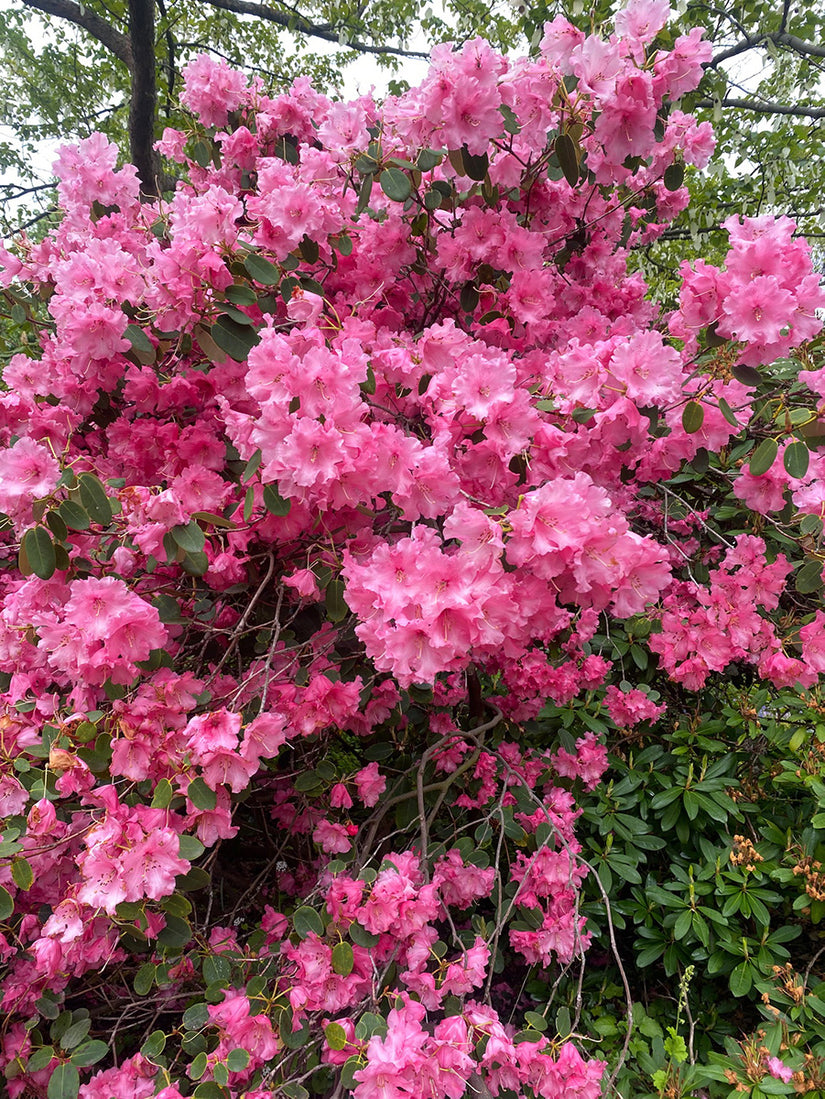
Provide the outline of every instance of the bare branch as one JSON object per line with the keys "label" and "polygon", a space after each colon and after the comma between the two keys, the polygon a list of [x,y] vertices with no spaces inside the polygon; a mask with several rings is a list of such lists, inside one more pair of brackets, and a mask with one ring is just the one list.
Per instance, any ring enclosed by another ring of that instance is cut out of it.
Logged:
{"label": "bare branch", "polygon": [[[239,14],[249,15],[275,24],[285,29],[336,44],[340,44],[339,32],[328,25],[314,24],[301,15],[287,15],[285,12],[253,0],[204,0],[205,3],[217,8]],[[377,55],[388,55],[413,58],[429,59],[429,52],[409,51],[397,47],[373,45],[356,40],[345,42],[346,47],[359,52]]]}
{"label": "bare branch", "polygon": [[127,67],[131,73],[134,63],[131,44],[128,36],[122,33],[109,23],[84,6],[71,0],[22,0],[24,6],[68,21],[84,29]]}
{"label": "bare branch", "polygon": [[763,47],[768,43],[772,43],[777,48],[783,46],[801,55],[811,57],[825,57],[825,47],[805,40],[782,31],[762,34],[755,37],[745,37],[739,42],[715,55],[705,67],[716,68],[724,61],[753,49]]}
{"label": "bare branch", "polygon": [[792,106],[765,101],[765,102],[726,97],[717,101],[709,98],[696,101],[695,106],[707,108],[712,108],[718,105],[765,114],[801,117],[815,119],[825,118],[825,108]]}

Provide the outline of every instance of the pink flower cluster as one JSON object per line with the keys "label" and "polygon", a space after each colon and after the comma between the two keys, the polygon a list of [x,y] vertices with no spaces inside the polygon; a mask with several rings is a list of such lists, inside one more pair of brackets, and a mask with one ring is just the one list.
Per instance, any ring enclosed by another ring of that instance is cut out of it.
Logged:
{"label": "pink flower cluster", "polygon": [[[670,681],[695,689],[736,661],[777,685],[811,686],[825,670],[824,614],[799,614],[784,596],[791,563],[746,533],[721,554],[709,539],[713,508],[672,515],[670,478],[703,449],[716,452],[748,426],[747,386],[701,373],[709,336],[725,339],[740,364],[762,364],[815,334],[822,295],[806,248],[785,219],[730,220],[726,266],[684,268],[679,310],[663,318],[627,251],[656,238],[689,198],[664,184],[671,164],[706,165],[713,134],[671,105],[697,83],[710,50],[696,31],[659,50],[663,0],[629,0],[608,40],[585,35],[561,16],[547,25],[536,56],[512,60],[480,40],[438,48],[422,86],[385,101],[334,102],[302,80],[278,97],[207,56],[186,67],[183,103],[196,116],[158,144],[186,173],[170,201],[141,201],[135,173],[100,134],[58,154],[62,219],[42,240],[0,252],[0,284],[29,291],[39,335],[5,366],[0,418],[0,538],[8,567],[0,580],[0,809],[3,829],[0,1003],[7,1018],[0,1051],[11,1097],[45,1093],[54,1074],[83,1076],[81,1099],[181,1097],[200,1079],[235,1099],[273,1099],[317,1069],[357,1099],[460,1097],[483,1086],[492,1094],[596,1099],[604,1062],[584,1058],[564,1034],[525,1041],[497,1010],[499,972],[513,999],[529,975],[581,955],[590,936],[577,904],[586,869],[575,834],[580,789],[593,789],[607,768],[607,747],[579,728],[562,748],[541,717],[546,703],[585,707],[623,729],[661,716],[657,695],[627,682],[610,631],[641,637]],[[730,472],[743,523],[774,510],[787,488],[799,512],[821,516],[821,459],[813,454],[807,474]],[[124,1004],[163,1003],[163,1037],[120,1034],[119,1064],[102,1063],[97,1021]],[[66,1010],[91,1037],[76,1050],[41,1040],[47,1021]],[[706,409],[695,433],[682,420],[688,400]]]}

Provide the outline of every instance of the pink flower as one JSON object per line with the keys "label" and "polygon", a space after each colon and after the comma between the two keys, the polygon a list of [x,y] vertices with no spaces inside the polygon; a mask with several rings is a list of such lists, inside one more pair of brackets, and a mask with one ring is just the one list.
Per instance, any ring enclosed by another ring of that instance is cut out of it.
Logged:
{"label": "pink flower", "polygon": [[370,807],[374,806],[386,789],[386,777],[380,774],[377,762],[372,762],[354,775],[354,780],[360,799],[365,806]]}
{"label": "pink flower", "polygon": [[59,465],[48,449],[27,436],[19,439],[11,448],[0,452],[0,511],[10,517],[19,531],[32,523],[32,506],[35,501],[49,495],[55,488],[60,475]]}
{"label": "pink flower", "polygon": [[313,833],[313,840],[322,847],[324,851],[330,854],[336,854],[348,852],[352,845],[346,827],[340,824],[322,819],[317,825]]}
{"label": "pink flower", "polygon": [[781,1080],[786,1083],[790,1082],[793,1076],[793,1070],[788,1066],[784,1064],[780,1058],[773,1056],[769,1056],[766,1060],[766,1066],[769,1073],[775,1078]]}

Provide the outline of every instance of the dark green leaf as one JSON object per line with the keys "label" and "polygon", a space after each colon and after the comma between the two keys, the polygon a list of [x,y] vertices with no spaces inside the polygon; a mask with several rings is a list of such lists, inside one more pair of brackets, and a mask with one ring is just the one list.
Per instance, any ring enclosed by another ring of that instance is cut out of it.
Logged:
{"label": "dark green leaf", "polygon": [[814,559],[809,559],[802,566],[796,574],[794,583],[797,591],[803,594],[809,594],[820,590],[823,586],[822,573],[823,565],[821,561]]}
{"label": "dark green leaf", "polygon": [[270,513],[279,517],[283,517],[287,515],[291,508],[291,501],[280,496],[276,483],[263,486],[263,501],[265,506]]}
{"label": "dark green leaf", "polygon": [[682,424],[686,433],[692,434],[700,430],[704,421],[704,410],[701,404],[695,401],[689,401],[684,408],[682,418]]}
{"label": "dark green leaf", "polygon": [[324,925],[318,912],[314,909],[308,906],[300,906],[293,914],[292,921],[296,931],[301,939],[306,939],[310,933],[314,933],[321,937],[324,932]]}
{"label": "dark green leaf", "polygon": [[751,456],[749,464],[749,468],[751,475],[756,476],[764,475],[771,467],[778,453],[777,441],[772,438],[767,438],[762,441]]}
{"label": "dark green leaf", "polygon": [[227,1067],[231,1072],[239,1072],[244,1070],[250,1062],[250,1056],[247,1050],[242,1048],[235,1048],[229,1051],[226,1061]]}
{"label": "dark green leaf", "polygon": [[337,623],[343,620],[349,614],[349,609],[344,599],[344,582],[339,576],[328,583],[325,593],[325,603],[327,614],[332,622]]}
{"label": "dark green leaf", "polygon": [[783,456],[783,461],[785,469],[790,476],[796,478],[804,478],[809,466],[809,450],[806,444],[800,441],[795,441],[788,445]]}
{"label": "dark green leaf", "polygon": [[158,1029],[152,1032],[141,1047],[140,1051],[143,1056],[151,1061],[155,1061],[164,1051],[166,1044],[166,1036],[163,1030]]}
{"label": "dark green leaf", "polygon": [[24,534],[21,545],[21,553],[25,553],[29,565],[32,572],[41,579],[47,580],[54,574],[56,566],[55,548],[50,534],[45,527],[37,526],[30,529]]}
{"label": "dark green leaf", "polygon": [[331,238],[331,242],[336,251],[341,255],[345,257],[351,255],[353,248],[353,243],[351,238],[345,231]]}
{"label": "dark green leaf", "polygon": [[742,384],[750,388],[758,386],[762,382],[762,377],[757,370],[752,367],[741,364],[736,364],[732,370],[733,376]]}
{"label": "dark green leaf", "polygon": [[443,154],[437,151],[430,149],[425,149],[420,151],[415,164],[421,172],[429,172],[443,162]]}
{"label": "dark green leaf", "polygon": [[47,1099],[76,1099],[79,1091],[80,1081],[78,1069],[71,1063],[62,1063],[57,1066],[52,1074],[47,1087]]}
{"label": "dark green leaf", "polygon": [[216,808],[217,800],[216,792],[209,787],[202,777],[198,777],[189,784],[187,791],[187,796],[192,803],[198,808],[205,811],[212,811]]}
{"label": "dark green leaf", "polygon": [[211,336],[216,345],[233,359],[238,362],[245,362],[250,351],[259,341],[259,336],[252,326],[240,324],[227,315],[223,313],[216,321],[210,331]]}
{"label": "dark green leaf", "polygon": [[380,186],[385,195],[393,201],[402,202],[410,196],[412,189],[410,179],[400,168],[388,167],[381,172],[379,179]]}
{"label": "dark green leaf", "polygon": [[133,982],[133,988],[136,994],[143,997],[149,993],[155,981],[156,967],[152,962],[146,962],[138,969]]}
{"label": "dark green leaf", "polygon": [[78,479],[81,502],[91,518],[105,528],[111,523],[112,515],[112,508],[104,487],[100,480],[95,475],[88,473],[80,474]]}
{"label": "dark green leaf", "polygon": [[478,154],[471,154],[465,145],[461,151],[461,164],[464,175],[476,182],[482,182],[486,178],[489,167],[489,160],[486,153]]}
{"label": "dark green leaf", "polygon": [[188,922],[180,917],[166,914],[166,927],[158,934],[158,941],[161,945],[176,948],[182,947],[188,944],[192,937],[192,931]]}
{"label": "dark green leaf", "polygon": [[369,932],[357,921],[353,921],[350,925],[348,932],[349,936],[354,944],[367,948],[375,947],[379,942],[380,936]]}
{"label": "dark green leaf", "polygon": [[732,994],[737,997],[746,996],[752,987],[753,979],[750,962],[746,960],[736,966],[730,975],[729,980],[729,986]]}
{"label": "dark green leaf", "polygon": [[138,326],[130,323],[125,329],[124,334],[131,344],[133,349],[148,355],[153,355],[155,351],[154,346],[144,330]]}
{"label": "dark green leaf", "polygon": [[248,306],[256,304],[257,300],[257,294],[252,288],[245,284],[234,284],[225,290],[225,297],[233,304],[237,306]]}
{"label": "dark green leaf", "polygon": [[718,406],[724,417],[729,424],[738,430],[739,426],[734,413],[727,401],[723,398],[720,397],[718,401]]}
{"label": "dark green leaf", "polygon": [[171,801],[174,795],[174,790],[169,780],[165,778],[158,781],[152,797],[151,806],[155,808],[167,808]]}
{"label": "dark green leaf", "polygon": [[209,1020],[209,1012],[206,1003],[199,1002],[189,1007],[184,1013],[182,1018],[183,1024],[188,1030],[199,1030],[206,1026]]}
{"label": "dark green leaf", "polygon": [[74,501],[70,500],[66,500],[59,505],[58,509],[58,513],[68,528],[79,531],[84,531],[89,529],[91,522],[89,515],[84,508]]}
{"label": "dark green leaf", "polygon": [[270,286],[278,285],[281,278],[281,271],[276,265],[267,259],[255,253],[251,253],[244,260],[244,266],[251,277],[261,285]]}
{"label": "dark green leaf", "polygon": [[685,171],[684,164],[677,162],[668,166],[664,173],[663,180],[665,188],[669,191],[676,191],[681,187],[684,181]]}
{"label": "dark green leaf", "polygon": [[171,530],[172,537],[176,544],[186,552],[192,554],[197,553],[203,550],[205,543],[204,533],[196,521],[192,520],[187,524],[174,526]]}
{"label": "dark green leaf", "polygon": [[60,542],[65,541],[68,535],[68,529],[65,522],[61,517],[57,511],[52,510],[46,513],[45,518],[46,523],[50,529],[56,541]]}
{"label": "dark green leaf", "polygon": [[576,145],[571,136],[567,133],[558,135],[555,141],[554,148],[555,153],[565,178],[571,187],[577,184],[579,176],[579,166]]}
{"label": "dark green leaf", "polygon": [[196,837],[186,834],[179,835],[179,853],[180,857],[191,862],[202,855],[205,849],[203,844]]}

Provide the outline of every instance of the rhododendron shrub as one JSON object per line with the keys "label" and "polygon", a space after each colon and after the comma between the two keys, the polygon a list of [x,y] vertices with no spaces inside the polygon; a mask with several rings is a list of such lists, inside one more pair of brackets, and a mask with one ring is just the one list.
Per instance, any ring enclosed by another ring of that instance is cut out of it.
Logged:
{"label": "rhododendron shrub", "polygon": [[[543,735],[541,709],[589,695],[619,727],[656,722],[666,702],[629,682],[605,641],[612,623],[630,622],[675,689],[694,689],[737,662],[773,684],[810,688],[825,666],[819,616],[788,594],[794,560],[771,554],[747,521],[786,508],[810,521],[823,517],[821,457],[794,433],[816,419],[823,381],[811,373],[807,413],[748,431],[758,367],[812,338],[824,300],[806,248],[786,219],[730,220],[727,263],[685,269],[678,309],[664,315],[627,259],[687,205],[683,165],[705,166],[714,148],[711,130],[677,109],[710,53],[696,32],[660,49],[663,5],[632,0],[609,39],[587,38],[562,18],[550,23],[535,57],[507,60],[481,41],[437,48],[425,83],[400,97],[333,103],[302,80],[280,97],[203,57],[186,71],[190,132],[166,130],[159,148],[183,173],[177,190],[156,203],[141,202],[134,172],[99,135],[59,154],[61,221],[44,240],[3,253],[3,281],[26,340],[6,365],[0,404],[0,507],[5,513],[0,643],[3,682],[0,875],[1,1059],[10,1095],[120,1097],[353,1095],[358,1099],[494,1094],[593,1099],[605,1064],[585,1054],[524,989],[529,974],[553,983],[556,968],[580,963],[591,934],[579,912],[579,888],[589,872],[575,835],[577,793],[600,782],[607,752],[592,728]],[[718,535],[711,513],[677,502],[680,469],[711,457],[740,526]],[[724,462],[741,439],[761,440],[747,467]]]}

